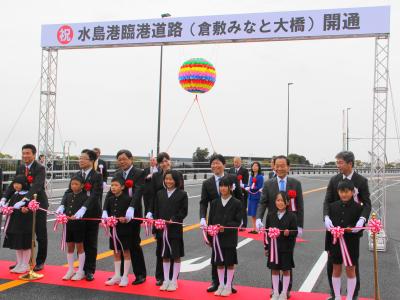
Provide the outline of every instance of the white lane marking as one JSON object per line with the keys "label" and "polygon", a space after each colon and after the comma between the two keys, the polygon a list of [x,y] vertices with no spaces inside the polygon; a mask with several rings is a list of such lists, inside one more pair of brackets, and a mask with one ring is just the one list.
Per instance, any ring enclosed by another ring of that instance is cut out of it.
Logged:
{"label": "white lane marking", "polygon": [[326,264],[328,256],[326,251],[324,251],[319,258],[313,267],[305,280],[301,286],[299,290],[299,292],[311,292],[314,286],[320,275]]}
{"label": "white lane marking", "polygon": [[[180,271],[181,273],[198,271],[210,265],[211,262],[211,258],[199,263],[194,263],[204,258],[204,256],[200,256],[202,257],[199,257],[183,261],[181,264],[181,269]],[[239,242],[236,249],[238,249],[254,240],[250,238],[247,238]]]}

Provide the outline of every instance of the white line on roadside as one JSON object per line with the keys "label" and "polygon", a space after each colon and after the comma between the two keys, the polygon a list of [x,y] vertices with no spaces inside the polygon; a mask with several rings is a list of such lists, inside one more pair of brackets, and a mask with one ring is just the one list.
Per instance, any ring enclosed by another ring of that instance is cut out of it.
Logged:
{"label": "white line on roadside", "polygon": [[314,286],[320,275],[326,264],[328,256],[326,251],[323,251],[321,255],[313,267],[305,280],[301,286],[299,290],[301,292],[311,292]]}

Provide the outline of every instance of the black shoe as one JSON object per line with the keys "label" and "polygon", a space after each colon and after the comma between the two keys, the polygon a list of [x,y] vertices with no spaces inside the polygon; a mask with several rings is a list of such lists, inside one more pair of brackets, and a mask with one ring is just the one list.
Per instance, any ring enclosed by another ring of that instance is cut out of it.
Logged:
{"label": "black shoe", "polygon": [[232,286],[231,290],[232,288],[232,294],[236,294],[237,292],[237,290]]}
{"label": "black shoe", "polygon": [[218,290],[218,284],[214,283],[213,283],[207,288],[207,292],[212,293],[210,292],[214,292]]}
{"label": "black shoe", "polygon": [[146,276],[140,275],[136,277],[135,281],[132,282],[132,285],[138,285],[144,283],[146,280]]}
{"label": "black shoe", "polygon": [[43,270],[44,266],[44,263],[40,263],[42,264],[36,264],[36,265],[33,269],[34,272],[37,272]]}
{"label": "black shoe", "polygon": [[243,228],[243,227],[238,230],[241,232],[247,231],[246,230],[246,228]]}
{"label": "black shoe", "polygon": [[94,274],[92,273],[86,273],[86,281],[93,281],[94,279]]}
{"label": "black shoe", "polygon": [[16,264],[9,266],[9,268],[10,270],[15,268],[17,264]]}
{"label": "black shoe", "polygon": [[358,295],[354,295],[353,298],[353,300],[358,300],[359,299]]}
{"label": "black shoe", "polygon": [[159,279],[160,280],[156,280],[156,286],[161,286],[163,284],[163,280]]}

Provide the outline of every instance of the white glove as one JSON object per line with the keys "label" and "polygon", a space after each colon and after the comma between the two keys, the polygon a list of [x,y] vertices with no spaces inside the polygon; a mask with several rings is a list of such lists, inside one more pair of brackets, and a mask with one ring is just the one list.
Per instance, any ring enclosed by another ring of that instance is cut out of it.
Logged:
{"label": "white glove", "polygon": [[[365,218],[361,217],[360,218],[356,224],[356,226],[354,227],[357,227],[353,229],[352,230],[353,233],[357,233],[362,230],[361,227],[363,227],[365,223]],[[358,228],[360,229],[355,229]]]}
{"label": "white glove", "polygon": [[103,192],[108,192],[110,188],[105,181],[104,183],[103,181]]}
{"label": "white glove", "polygon": [[256,222],[256,228],[259,230],[263,228],[264,226],[264,225],[261,219],[257,219]]}
{"label": "white glove", "polygon": [[57,214],[62,214],[63,213],[65,208],[64,205],[60,205],[55,212]]}
{"label": "white glove", "polygon": [[240,187],[243,189],[244,188],[244,184],[242,183],[240,183]]}
{"label": "white glove", "polygon": [[27,203],[23,200],[20,201],[14,204],[13,208],[18,209],[19,209]]}
{"label": "white glove", "polygon": [[82,207],[75,213],[74,217],[77,219],[81,219],[84,215],[86,213],[87,209],[86,207]]}
{"label": "white glove", "polygon": [[134,216],[134,209],[133,207],[129,207],[126,212],[125,218],[126,218],[128,222],[130,222]]}
{"label": "white glove", "polygon": [[328,217],[330,216],[325,216],[325,222],[324,220],[326,230],[328,230],[328,231],[332,229],[334,227],[332,222],[330,218]]}
{"label": "white glove", "polygon": [[205,219],[206,218],[201,218],[200,223],[200,228],[202,228],[202,229],[206,227],[207,227],[207,223]]}
{"label": "white glove", "polygon": [[250,191],[250,187],[245,187],[246,192],[247,191]]}
{"label": "white glove", "polygon": [[107,219],[108,218],[108,214],[106,210],[103,210],[102,215],[101,219],[102,218],[103,219]]}
{"label": "white glove", "polygon": [[149,219],[153,219],[153,216],[151,212],[149,212],[146,214],[146,218]]}
{"label": "white glove", "polygon": [[5,204],[6,200],[6,198],[2,198],[0,201],[0,208],[6,206]]}
{"label": "white glove", "polygon": [[303,228],[301,227],[297,227],[298,232],[297,237],[301,238],[303,234]]}

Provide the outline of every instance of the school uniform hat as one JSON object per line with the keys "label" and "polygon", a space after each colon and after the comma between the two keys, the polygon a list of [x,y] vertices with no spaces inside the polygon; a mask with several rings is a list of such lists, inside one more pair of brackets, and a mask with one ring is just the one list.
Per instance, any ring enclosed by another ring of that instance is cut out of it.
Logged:
{"label": "school uniform hat", "polygon": [[116,175],[118,176],[113,177],[111,181],[112,182],[117,182],[122,186],[124,186],[125,182],[125,180],[122,176]]}
{"label": "school uniform hat", "polygon": [[28,184],[26,176],[22,175],[17,175],[16,177],[15,175],[15,179],[14,177],[13,183],[18,183],[22,185],[22,190],[27,190]]}

